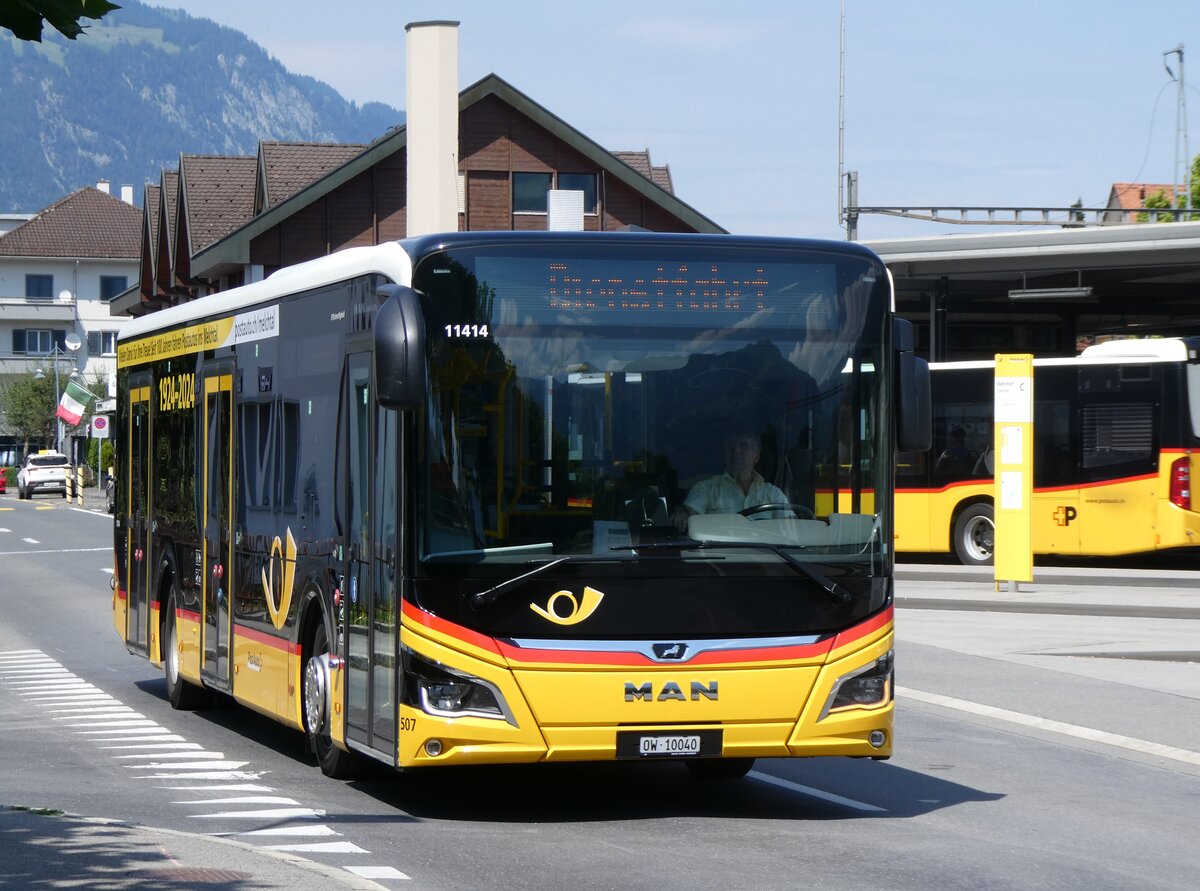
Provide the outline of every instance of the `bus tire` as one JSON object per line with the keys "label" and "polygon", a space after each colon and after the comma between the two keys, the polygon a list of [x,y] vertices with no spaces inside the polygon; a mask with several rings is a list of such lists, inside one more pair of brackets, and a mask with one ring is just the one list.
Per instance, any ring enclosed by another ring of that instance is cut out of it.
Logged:
{"label": "bus tire", "polygon": [[992,565],[994,560],[994,544],[995,530],[993,505],[986,503],[976,503],[968,507],[959,514],[954,524],[953,535],[954,548],[959,561],[964,565]]}
{"label": "bus tire", "polygon": [[314,629],[302,678],[302,695],[304,727],[310,748],[315,755],[322,773],[334,779],[350,779],[357,775],[358,765],[356,757],[351,753],[337,747],[333,742],[328,729],[329,716],[324,713],[325,689],[321,686],[324,682],[322,673],[309,663],[331,652],[328,633],[323,620],[318,620]]}
{"label": "bus tire", "polygon": [[686,764],[693,778],[699,780],[731,780],[743,778],[754,767],[755,758],[712,758],[688,760]]}
{"label": "bus tire", "polygon": [[179,672],[179,650],[177,626],[175,612],[176,598],[173,592],[167,602],[167,606],[163,621],[163,662],[168,700],[173,708],[179,710],[195,710],[209,704],[209,691],[184,679]]}

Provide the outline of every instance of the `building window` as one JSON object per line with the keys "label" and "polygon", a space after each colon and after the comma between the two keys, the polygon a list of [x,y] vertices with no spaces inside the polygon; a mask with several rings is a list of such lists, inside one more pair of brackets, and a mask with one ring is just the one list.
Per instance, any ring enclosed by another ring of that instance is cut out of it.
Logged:
{"label": "building window", "polygon": [[47,329],[15,329],[13,333],[13,354],[46,355],[52,351],[55,341],[55,332]]}
{"label": "building window", "polygon": [[513,173],[513,213],[547,213],[548,209],[547,193],[551,187],[552,177],[551,173]]}
{"label": "building window", "polygon": [[116,353],[117,331],[93,331],[88,333],[88,356],[114,356]]}
{"label": "building window", "polygon": [[116,297],[127,289],[127,276],[103,275],[100,278],[100,298],[104,301],[109,301]]}
{"label": "building window", "polygon": [[48,274],[25,274],[25,296],[29,299],[51,299],[53,295],[53,276]]}
{"label": "building window", "polygon": [[584,193],[583,209],[585,214],[597,214],[597,175],[587,173],[559,173],[557,186],[558,190],[580,191]]}

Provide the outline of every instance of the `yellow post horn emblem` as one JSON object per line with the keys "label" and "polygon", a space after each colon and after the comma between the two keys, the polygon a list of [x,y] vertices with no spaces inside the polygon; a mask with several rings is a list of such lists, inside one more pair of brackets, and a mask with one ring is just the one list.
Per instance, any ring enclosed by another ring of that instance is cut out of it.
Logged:
{"label": "yellow post horn emblem", "polygon": [[[274,539],[267,562],[267,567],[262,570],[262,581],[265,599],[269,615],[274,626],[281,630],[286,621],[292,599],[295,571],[296,551],[296,543],[289,527],[286,533],[286,548],[278,535]],[[274,569],[277,556],[281,565],[278,597],[276,593]]]}
{"label": "yellow post horn emblem", "polygon": [[[595,611],[604,597],[603,593],[589,586],[585,586],[581,603],[570,590],[561,590],[551,595],[544,608],[532,602],[529,607],[536,613],[547,620],[560,625],[572,625],[582,622],[591,616]],[[555,602],[561,598],[566,598],[570,603],[570,612],[564,616],[559,616],[555,609]]]}

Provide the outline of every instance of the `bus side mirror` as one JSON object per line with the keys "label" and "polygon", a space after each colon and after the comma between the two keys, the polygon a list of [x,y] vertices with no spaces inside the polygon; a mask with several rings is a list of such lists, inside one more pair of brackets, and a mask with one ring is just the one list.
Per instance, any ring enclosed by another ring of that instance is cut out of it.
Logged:
{"label": "bus side mirror", "polygon": [[893,340],[896,353],[896,450],[901,451],[926,451],[932,446],[932,421],[930,376],[928,362],[915,355],[915,341],[911,321],[897,318],[893,320]]}
{"label": "bus side mirror", "polygon": [[425,331],[418,298],[412,288],[396,285],[382,285],[377,290],[377,296],[383,301],[377,313],[374,326],[374,347],[373,358],[377,398],[380,405],[388,409],[406,411],[414,410],[423,403],[426,395],[425,352]]}

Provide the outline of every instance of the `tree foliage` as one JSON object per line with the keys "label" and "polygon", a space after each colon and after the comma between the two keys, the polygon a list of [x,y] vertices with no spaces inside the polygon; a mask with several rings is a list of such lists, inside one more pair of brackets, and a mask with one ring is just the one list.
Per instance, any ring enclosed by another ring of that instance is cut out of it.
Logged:
{"label": "tree foliage", "polygon": [[48,24],[69,39],[75,40],[86,28],[80,24],[80,18],[101,19],[105,14],[121,7],[105,0],[0,0],[0,27],[8,30],[21,40],[40,42],[42,38],[43,24]]}
{"label": "tree foliage", "polygon": [[7,425],[24,444],[26,451],[32,445],[54,444],[56,431],[56,410],[53,375],[44,375],[40,378],[32,371],[12,379],[0,391],[0,411],[5,413]]}

